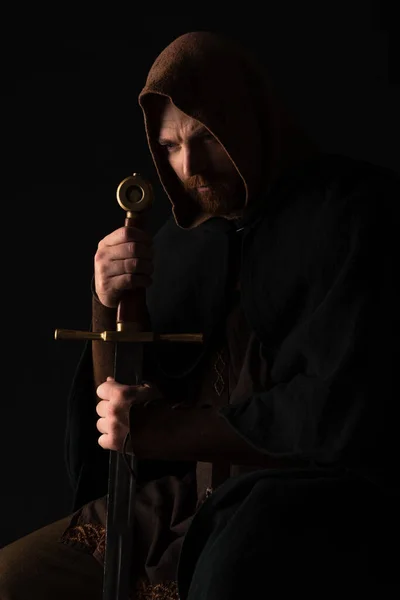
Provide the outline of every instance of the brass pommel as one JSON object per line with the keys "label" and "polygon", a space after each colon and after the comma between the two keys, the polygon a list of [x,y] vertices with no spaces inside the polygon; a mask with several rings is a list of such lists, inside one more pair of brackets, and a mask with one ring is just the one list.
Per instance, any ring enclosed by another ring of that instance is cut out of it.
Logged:
{"label": "brass pommel", "polygon": [[126,178],[119,184],[116,193],[117,200],[120,206],[125,210],[131,212],[140,212],[150,207],[153,200],[153,190],[151,184],[138,174],[134,173],[133,175]]}

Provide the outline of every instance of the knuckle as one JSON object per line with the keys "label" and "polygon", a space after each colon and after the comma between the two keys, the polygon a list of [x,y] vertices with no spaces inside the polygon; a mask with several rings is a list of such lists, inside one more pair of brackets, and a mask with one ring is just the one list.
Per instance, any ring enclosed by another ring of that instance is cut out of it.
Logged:
{"label": "knuckle", "polygon": [[136,264],[135,259],[131,258],[128,258],[124,259],[124,269],[125,273],[129,274],[134,272],[136,267]]}
{"label": "knuckle", "polygon": [[129,254],[133,256],[135,254],[136,250],[136,243],[132,241],[129,241],[127,244],[127,249]]}
{"label": "knuckle", "polygon": [[102,282],[106,280],[107,278],[107,271],[104,264],[102,263],[103,264],[98,264],[96,271],[96,280],[100,280]]}
{"label": "knuckle", "polygon": [[120,404],[128,402],[132,400],[132,396],[134,393],[134,388],[131,387],[127,387],[120,390]]}
{"label": "knuckle", "polygon": [[107,417],[110,422],[114,419],[117,413],[116,408],[115,400],[113,399],[115,401],[110,400],[107,404],[108,404],[107,409]]}
{"label": "knuckle", "polygon": [[130,228],[128,227],[121,227],[120,232],[121,230],[121,234],[122,242],[130,242],[132,239],[132,233]]}
{"label": "knuckle", "polygon": [[118,424],[116,420],[112,420],[110,423],[109,429],[109,433],[111,436],[111,438],[115,438],[116,435],[118,431]]}
{"label": "knuckle", "polygon": [[104,251],[100,248],[99,247],[95,254],[94,259],[95,265],[101,265],[105,254]]}
{"label": "knuckle", "polygon": [[113,294],[116,299],[119,299],[122,293],[126,290],[127,290],[131,289],[132,285],[132,274],[130,273],[124,273],[118,277],[118,285],[113,289],[114,294]]}
{"label": "knuckle", "polygon": [[105,245],[105,241],[106,240],[102,239],[98,242],[97,247],[97,252],[101,251],[104,245]]}
{"label": "knuckle", "polygon": [[119,429],[119,424],[118,419],[114,416],[113,416],[108,419],[108,431],[111,436],[115,436]]}

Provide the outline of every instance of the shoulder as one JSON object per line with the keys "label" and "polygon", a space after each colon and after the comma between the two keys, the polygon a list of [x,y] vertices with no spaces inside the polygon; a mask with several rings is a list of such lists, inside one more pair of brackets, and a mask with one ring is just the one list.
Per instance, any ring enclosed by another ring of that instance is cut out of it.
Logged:
{"label": "shoulder", "polygon": [[344,196],[351,194],[357,191],[361,193],[372,195],[382,190],[395,192],[399,190],[400,180],[400,174],[387,167],[364,160],[341,156],[330,156],[326,157],[328,177],[326,181],[328,189],[332,189],[337,194]]}
{"label": "shoulder", "polygon": [[267,207],[262,217],[257,223],[248,239],[247,246],[249,264],[253,264],[253,270],[271,276],[272,272],[285,273],[287,279],[299,277],[306,281],[312,275],[329,279],[328,274],[334,276],[350,255],[354,256],[358,253],[372,253],[381,256],[392,237],[393,224],[400,222],[396,215],[399,211],[399,175],[389,169],[359,160],[337,155],[324,155],[311,163],[301,165],[280,183],[280,188],[271,193],[271,208]]}
{"label": "shoulder", "polygon": [[332,214],[336,216],[339,223],[343,223],[347,219],[349,223],[354,225],[357,230],[361,227],[372,232],[376,235],[387,231],[394,222],[398,222],[400,215],[399,209],[400,203],[400,174],[387,167],[375,164],[364,160],[345,158],[341,167],[331,175],[331,179],[327,181],[324,193],[325,202],[330,203]]}
{"label": "shoulder", "polygon": [[302,191],[317,190],[325,197],[329,194],[344,198],[349,197],[356,193],[370,195],[375,194],[381,190],[398,191],[400,183],[400,174],[389,168],[369,161],[338,154],[323,153],[316,158],[294,169],[292,177],[289,173],[289,179],[293,179],[293,184],[298,186]]}
{"label": "shoulder", "polygon": [[346,200],[353,199],[356,203],[357,199],[362,203],[363,199],[369,199],[371,208],[376,201],[381,201],[382,194],[397,195],[400,188],[400,174],[389,168],[369,161],[340,155],[326,155],[321,157],[320,165],[316,164],[316,177],[321,183],[321,190],[326,197],[333,197]]}
{"label": "shoulder", "polygon": [[378,214],[393,214],[398,211],[400,190],[400,174],[389,168],[366,161],[337,154],[324,154],[298,165],[283,176],[272,189],[271,193],[265,199],[265,207],[261,221],[265,226],[274,228],[289,227],[307,229],[312,226],[315,235],[318,227],[324,228],[327,222],[339,221],[343,223],[347,220],[349,224],[360,219],[374,218]]}

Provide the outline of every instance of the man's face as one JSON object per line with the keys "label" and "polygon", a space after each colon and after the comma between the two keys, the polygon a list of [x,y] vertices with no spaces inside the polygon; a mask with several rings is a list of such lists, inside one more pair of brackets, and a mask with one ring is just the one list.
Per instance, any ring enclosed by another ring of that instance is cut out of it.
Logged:
{"label": "man's face", "polygon": [[185,189],[199,206],[208,214],[212,216],[235,216],[235,212],[243,207],[245,190],[243,183],[235,167],[222,146],[200,122],[186,115],[168,101],[164,106],[161,117],[158,143],[163,147],[170,165],[182,183]]}

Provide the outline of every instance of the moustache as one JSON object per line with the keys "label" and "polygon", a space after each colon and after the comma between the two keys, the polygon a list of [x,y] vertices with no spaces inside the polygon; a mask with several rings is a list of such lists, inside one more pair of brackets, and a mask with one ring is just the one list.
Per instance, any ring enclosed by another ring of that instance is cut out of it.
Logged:
{"label": "moustache", "polygon": [[185,190],[192,190],[202,186],[210,186],[214,183],[208,179],[205,179],[203,176],[199,175],[194,175],[189,178],[183,182],[183,183]]}

